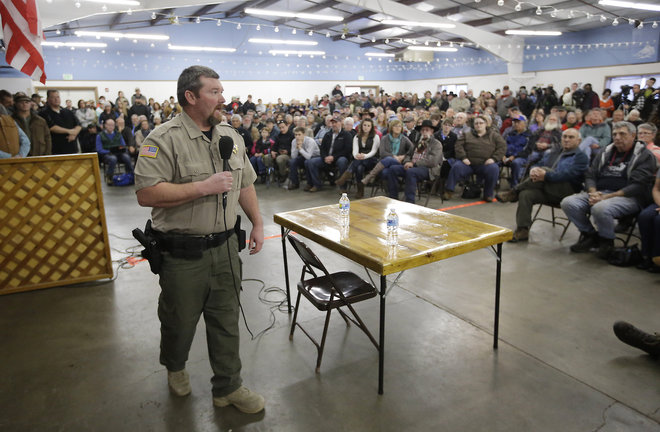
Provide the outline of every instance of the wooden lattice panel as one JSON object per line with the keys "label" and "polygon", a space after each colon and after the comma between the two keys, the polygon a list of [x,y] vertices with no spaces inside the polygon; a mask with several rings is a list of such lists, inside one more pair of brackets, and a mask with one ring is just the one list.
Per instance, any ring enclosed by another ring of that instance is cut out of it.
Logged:
{"label": "wooden lattice panel", "polygon": [[111,277],[113,273],[104,210],[97,154],[83,154],[12,159],[0,159],[0,294],[45,288]]}

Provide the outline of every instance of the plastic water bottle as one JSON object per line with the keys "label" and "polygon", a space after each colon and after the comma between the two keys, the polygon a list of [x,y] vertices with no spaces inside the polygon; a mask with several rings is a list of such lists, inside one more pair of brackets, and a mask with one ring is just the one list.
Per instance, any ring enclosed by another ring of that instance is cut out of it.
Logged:
{"label": "plastic water bottle", "polygon": [[392,208],[389,213],[387,217],[387,246],[394,246],[398,244],[398,233],[399,219],[394,208]]}
{"label": "plastic water bottle", "polygon": [[342,195],[339,201],[339,205],[340,221],[342,226],[347,226],[349,221],[350,205],[350,201],[346,193],[342,193]]}

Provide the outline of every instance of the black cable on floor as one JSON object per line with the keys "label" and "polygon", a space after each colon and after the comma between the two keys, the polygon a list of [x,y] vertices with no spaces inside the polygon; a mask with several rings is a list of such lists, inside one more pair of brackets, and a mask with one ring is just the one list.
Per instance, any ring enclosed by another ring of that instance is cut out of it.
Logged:
{"label": "black cable on floor", "polygon": [[[242,283],[247,282],[255,282],[260,284],[258,295],[259,301],[268,307],[270,316],[269,325],[254,335],[248,325],[247,320],[240,299],[239,291],[234,283],[234,286],[242,316],[247,329],[251,337],[251,340],[255,340],[275,327],[276,321],[275,310],[288,315],[288,308],[286,294],[285,290],[276,286],[266,287],[265,281],[254,278],[248,278],[241,281]],[[122,250],[115,248],[110,249],[125,256],[111,261],[116,265],[113,278],[101,281],[76,284],[75,286],[99,286],[107,284],[114,281],[118,278],[120,270],[127,270],[135,267],[135,263],[129,263],[128,258],[141,258],[141,245],[137,244],[126,248]],[[131,238],[122,237],[112,233],[108,235],[123,240],[134,240]],[[235,275],[231,259],[230,257],[230,267],[232,275],[232,281],[235,281]],[[228,253],[230,253],[229,245],[227,240]]]}
{"label": "black cable on floor", "polygon": [[[274,286],[270,287],[266,287],[265,282],[259,279],[253,279],[249,278],[242,281],[243,282],[256,282],[261,284],[258,295],[260,302],[268,306],[270,316],[269,325],[251,338],[253,340],[261,336],[275,327],[276,320],[275,311],[277,311],[288,314],[288,310],[286,298],[286,293],[283,289]],[[272,298],[275,296],[279,296],[282,298]]]}

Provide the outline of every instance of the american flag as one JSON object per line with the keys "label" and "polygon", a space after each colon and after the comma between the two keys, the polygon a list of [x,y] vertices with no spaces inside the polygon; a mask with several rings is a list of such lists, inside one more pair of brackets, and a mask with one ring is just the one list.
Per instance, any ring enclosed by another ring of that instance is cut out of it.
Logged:
{"label": "american flag", "polygon": [[37,8],[36,0],[0,0],[0,15],[6,48],[6,62],[16,69],[28,75],[33,79],[45,84],[46,78],[41,43],[43,36]]}
{"label": "american flag", "polygon": [[142,145],[140,149],[139,156],[144,156],[154,158],[156,158],[158,153],[159,148],[157,146],[151,145]]}

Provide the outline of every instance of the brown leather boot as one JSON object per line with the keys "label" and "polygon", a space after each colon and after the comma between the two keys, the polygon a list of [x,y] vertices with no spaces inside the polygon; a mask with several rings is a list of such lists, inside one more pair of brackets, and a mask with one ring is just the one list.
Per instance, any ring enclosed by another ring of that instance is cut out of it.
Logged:
{"label": "brown leather boot", "polygon": [[339,178],[339,179],[334,182],[338,186],[343,186],[346,182],[352,178],[353,174],[350,170],[347,169]]}
{"label": "brown leather boot", "polygon": [[379,161],[374,168],[362,179],[362,185],[366,185],[372,182],[381,171],[385,168],[383,164]]}
{"label": "brown leather boot", "polygon": [[363,198],[364,194],[364,185],[362,182],[358,182],[356,186],[357,187],[357,191],[355,197],[355,199],[359,199]]}

